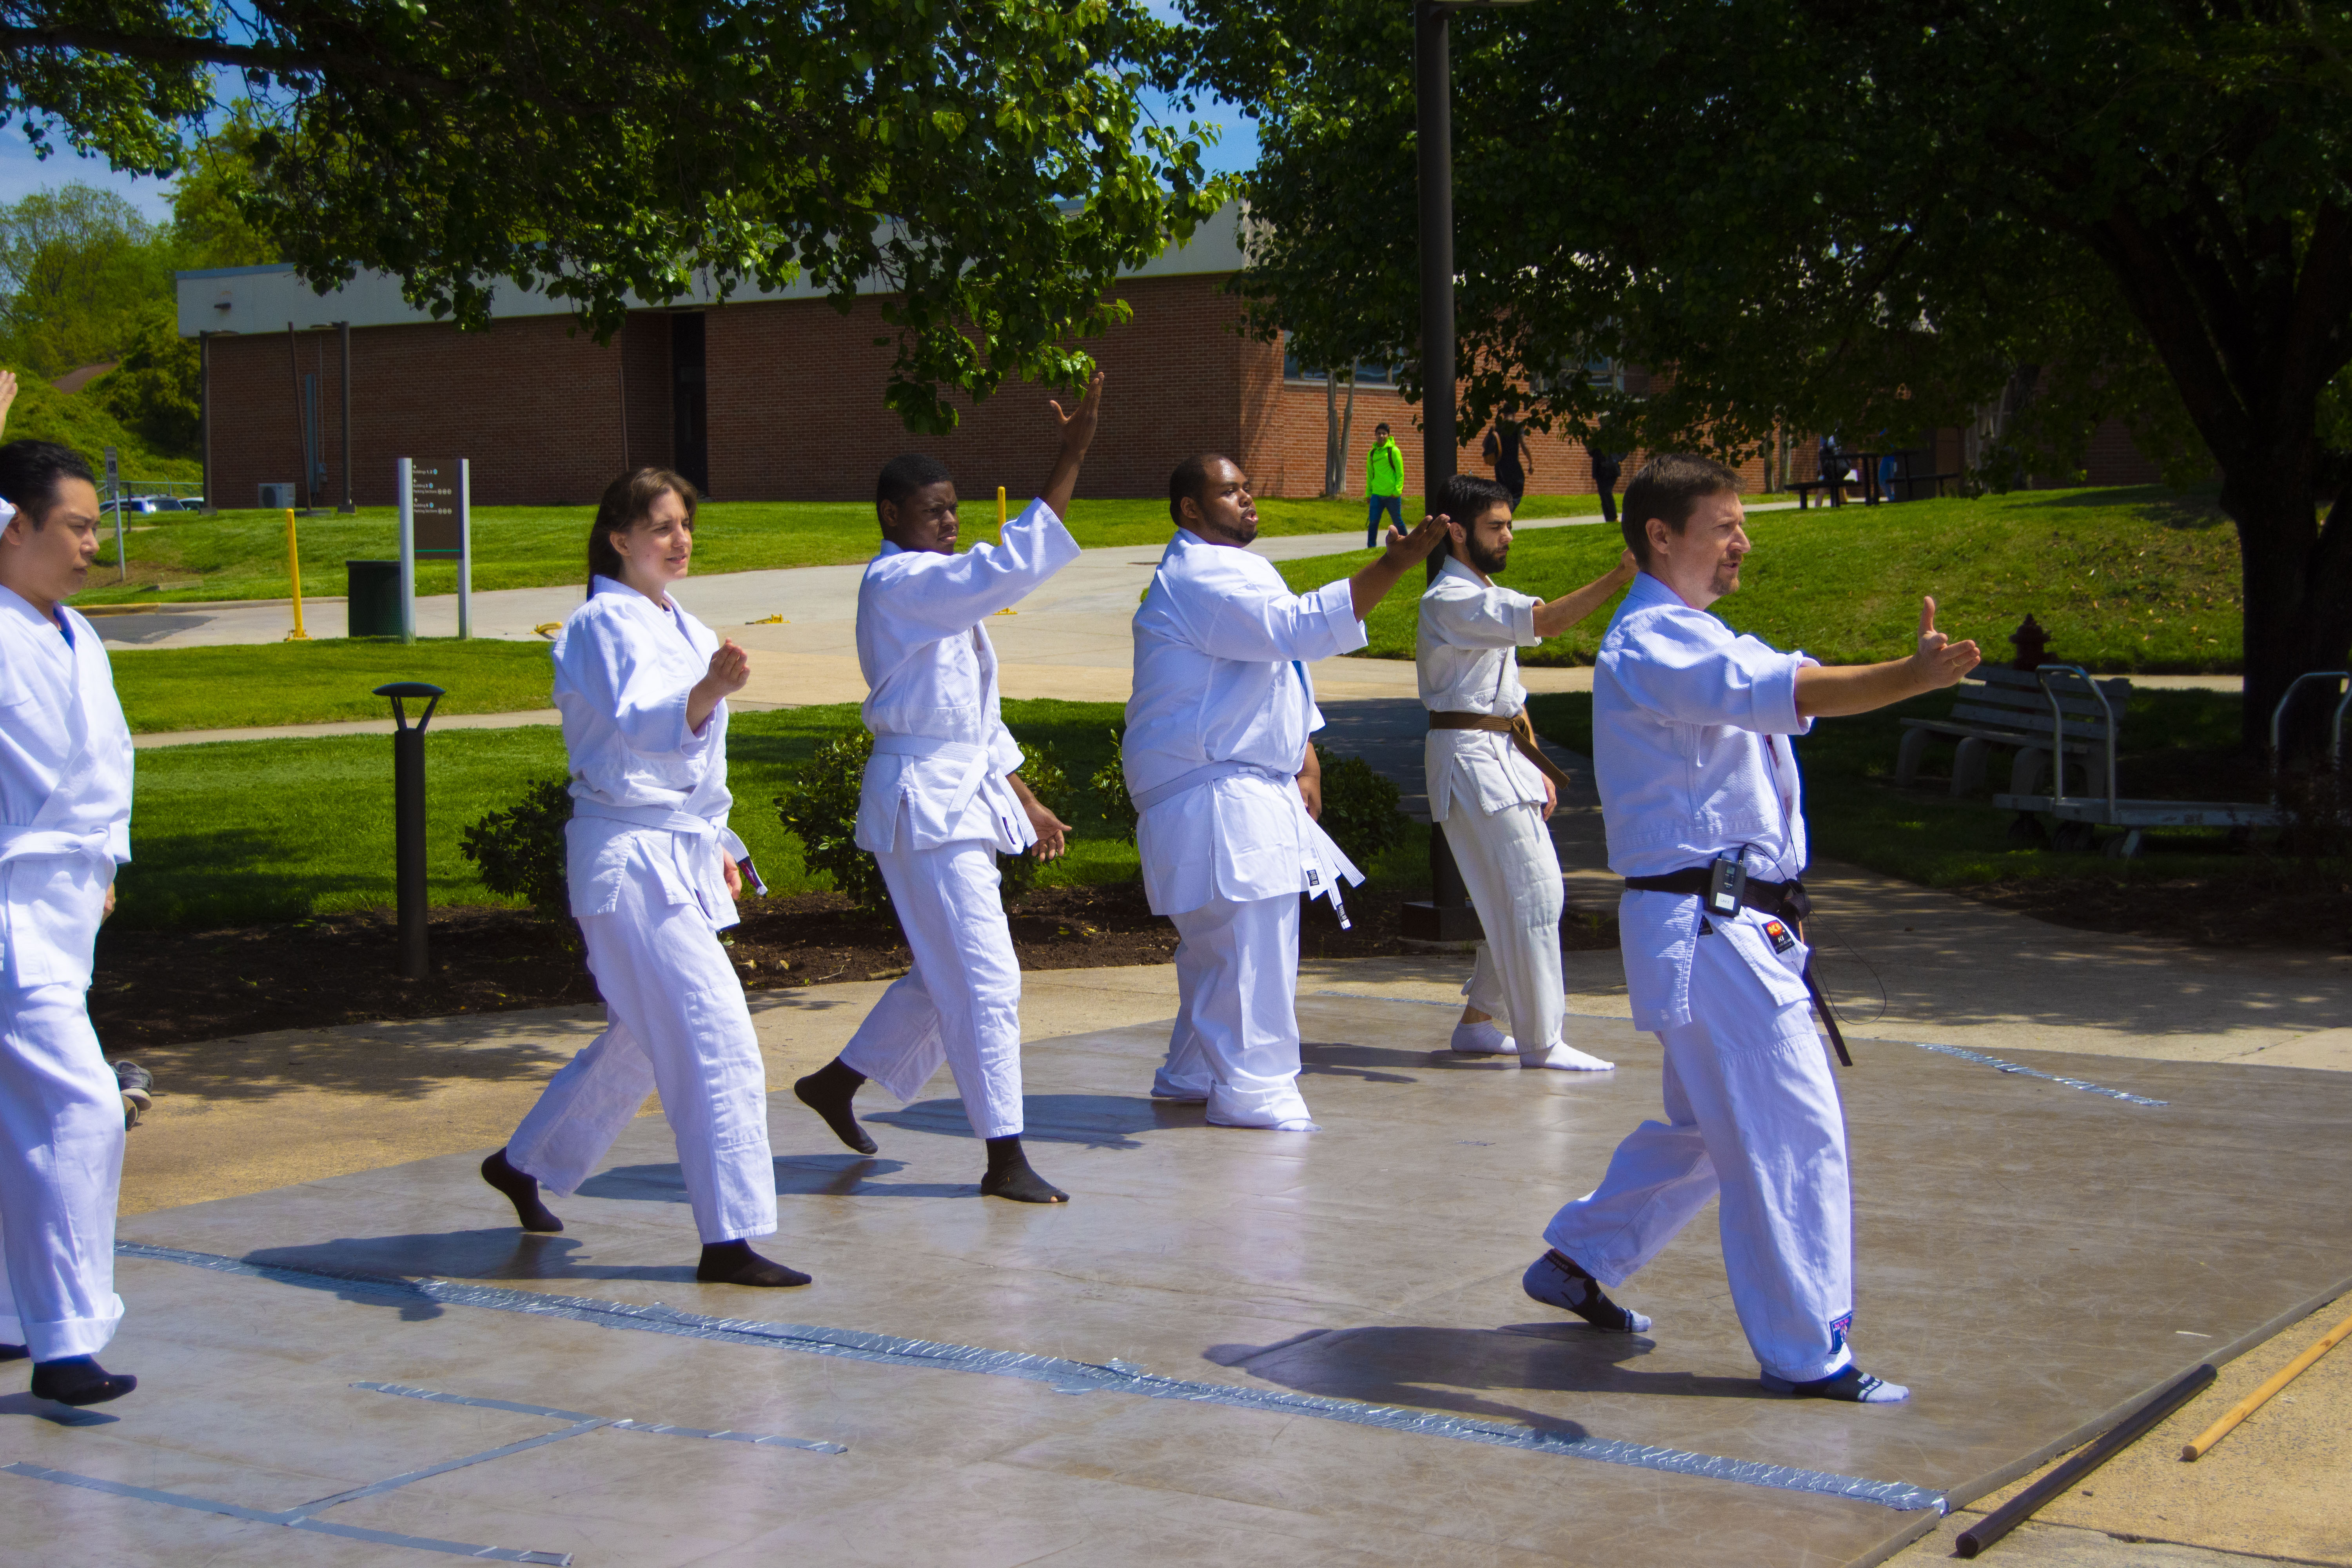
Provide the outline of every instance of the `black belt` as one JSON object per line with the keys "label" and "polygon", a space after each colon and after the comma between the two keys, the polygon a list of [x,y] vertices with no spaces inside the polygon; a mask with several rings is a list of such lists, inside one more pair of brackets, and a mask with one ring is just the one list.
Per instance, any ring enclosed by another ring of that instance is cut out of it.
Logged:
{"label": "black belt", "polygon": [[[1774,882],[1750,878],[1746,880],[1741,903],[1796,924],[1800,940],[1803,940],[1803,923],[1812,911],[1810,898],[1800,879]],[[1624,879],[1627,889],[1702,898],[1709,891],[1711,874],[1707,868],[1696,867],[1658,876]],[[1853,1064],[1837,1021],[1811,972],[1810,952],[1802,979],[1828,1034],[1840,1064],[1850,1068]]]}

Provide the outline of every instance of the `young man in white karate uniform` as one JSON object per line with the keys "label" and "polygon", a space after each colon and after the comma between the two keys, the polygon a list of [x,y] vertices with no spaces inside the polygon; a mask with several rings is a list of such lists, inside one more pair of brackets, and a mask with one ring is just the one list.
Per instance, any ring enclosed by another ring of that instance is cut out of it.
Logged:
{"label": "young man in white karate uniform", "polygon": [[[0,447],[0,1361],[31,1358],[33,1394],[80,1406],[130,1393],[136,1378],[106,1373],[94,1357],[112,1339],[124,1308],[113,1287],[114,1231],[125,1128],[123,1100],[86,1011],[96,931],[112,909],[116,866],[128,860],[133,752],[105,653],[91,624],[62,602],[83,586],[98,549],[99,500],[89,465],[67,447],[21,440]],[[0,418],[16,392],[14,375],[0,372]]]}
{"label": "young man in white karate uniform", "polygon": [[870,689],[862,714],[876,741],[863,782],[856,843],[875,854],[913,959],[908,973],[891,984],[835,1061],[795,1084],[795,1091],[850,1148],[871,1154],[877,1147],[855,1119],[852,1098],[869,1077],[906,1103],[945,1061],[951,1068],[971,1127],[986,1142],[982,1194],[1045,1205],[1068,1201],[1028,1164],[1023,1144],[1019,968],[1001,897],[997,855],[1029,852],[1045,860],[1063,854],[1067,826],[1039,803],[1017,773],[1023,755],[1001,720],[995,657],[982,623],[1026,596],[1080,553],[1063,522],[1097,420],[1102,378],[1098,373],[1073,413],[1051,404],[1059,429],[1056,453],[1044,493],[1003,530],[1001,542],[955,553],[959,502],[951,475],[937,459],[908,454],[886,465],[877,485],[877,511],[885,542],[860,582],[856,635],[861,668]]}
{"label": "young man in white karate uniform", "polygon": [[548,1233],[563,1228],[538,1194],[541,1183],[561,1194],[576,1191],[655,1089],[675,1137],[682,1177],[702,1247],[697,1280],[759,1287],[804,1286],[811,1278],[755,1253],[748,1239],[775,1230],[777,1212],[762,1057],[736,972],[716,932],[736,923],[746,848],[729,826],[725,700],[749,680],[749,656],[683,609],[668,591],[689,573],[698,497],[680,475],[648,467],[620,477],[605,490],[589,535],[589,597],[566,621],[553,646],[553,700],[562,714],[574,810],[566,830],[568,894],[609,1019],[604,1032],[555,1074],[505,1147],[484,1161],[482,1177],[511,1200],[524,1229]]}
{"label": "young man in white karate uniform", "polygon": [[[1468,1005],[1453,1033],[1451,1049],[1471,1055],[1515,1054],[1524,1068],[1604,1071],[1614,1064],[1571,1047],[1561,1038],[1564,1005],[1559,929],[1564,897],[1560,866],[1547,824],[1557,805],[1559,776],[1536,749],[1514,650],[1560,634],[1593,612],[1635,575],[1629,552],[1616,570],[1550,603],[1495,584],[1494,574],[1506,568],[1512,538],[1510,492],[1494,480],[1457,475],[1442,486],[1437,505],[1449,520],[1442,563],[1421,598],[1416,643],[1420,694],[1430,713],[1424,772],[1432,820],[1442,826],[1484,931],[1465,994]],[[1492,1020],[1508,1017],[1508,1035]]]}
{"label": "young man in white karate uniform", "polygon": [[1706,608],[1737,588],[1748,542],[1735,474],[1706,458],[1669,454],[1651,461],[1626,489],[1622,528],[1642,568],[1602,641],[1594,677],[1595,762],[1612,869],[1628,879],[1620,911],[1621,939],[1635,1027],[1654,1031],[1663,1044],[1665,1121],[1646,1121],[1618,1147],[1599,1189],[1560,1209],[1545,1232],[1550,1249],[1526,1271],[1527,1294],[1612,1331],[1645,1331],[1651,1321],[1605,1295],[1654,1257],[1710,1199],[1720,1194],[1720,1230],[1733,1303],[1771,1391],[1864,1404],[1901,1402],[1908,1390],[1861,1371],[1846,1342],[1853,1317],[1851,1205],[1843,1111],[1825,1047],[1813,1026],[1801,874],[1808,860],[1800,783],[1790,740],[1819,717],[1860,713],[1955,683],[1979,661],[1973,642],[1951,643],[1933,627],[1934,600],[1924,600],[1916,651],[1889,663],[1831,668],[1731,631]]}
{"label": "young man in white karate uniform", "polygon": [[1349,577],[1294,595],[1272,563],[1245,548],[1257,537],[1258,515],[1244,473],[1229,458],[1207,454],[1179,465],[1169,482],[1173,534],[1134,621],[1135,669],[1123,745],[1125,781],[1138,810],[1137,840],[1150,907],[1178,928],[1179,1016],[1152,1092],[1157,1098],[1204,1103],[1212,1125],[1318,1131],[1296,1084],[1301,1062],[1295,999],[1301,892],[1342,903],[1339,882],[1363,877],[1318,826],[1320,773],[1308,736],[1322,725],[1305,664],[1365,646],[1370,610],[1444,538],[1444,519],[1426,518],[1410,537],[1391,530],[1382,556]]}

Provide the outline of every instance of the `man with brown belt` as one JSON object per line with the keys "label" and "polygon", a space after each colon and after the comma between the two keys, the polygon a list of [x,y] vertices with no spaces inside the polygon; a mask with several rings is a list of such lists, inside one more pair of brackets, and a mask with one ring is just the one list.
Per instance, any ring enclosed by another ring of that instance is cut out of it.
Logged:
{"label": "man with brown belt", "polygon": [[[1468,1004],[1452,1036],[1452,1049],[1470,1056],[1517,1053],[1523,1067],[1604,1071],[1614,1065],[1568,1047],[1560,1037],[1564,1004],[1558,931],[1563,900],[1560,867],[1547,826],[1566,777],[1538,749],[1517,674],[1515,647],[1558,635],[1598,609],[1635,575],[1629,552],[1616,570],[1550,603],[1496,585],[1492,579],[1507,563],[1512,536],[1511,499],[1504,486],[1481,477],[1455,476],[1440,488],[1439,509],[1449,523],[1441,565],[1421,599],[1416,651],[1420,693],[1431,715],[1424,763],[1432,820],[1443,826],[1485,933],[1465,993]],[[1508,1035],[1493,1020],[1508,1016]]]}

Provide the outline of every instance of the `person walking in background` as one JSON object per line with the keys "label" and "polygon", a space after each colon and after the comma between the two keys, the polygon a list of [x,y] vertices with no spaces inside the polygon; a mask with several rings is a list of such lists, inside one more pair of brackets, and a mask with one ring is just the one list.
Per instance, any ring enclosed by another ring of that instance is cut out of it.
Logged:
{"label": "person walking in background", "polygon": [[[104,648],[89,621],[63,602],[83,587],[99,548],[100,501],[89,465],[74,451],[50,442],[22,440],[0,447],[0,1361],[31,1360],[33,1395],[79,1407],[131,1393],[137,1379],[107,1372],[94,1358],[111,1341],[124,1310],[113,1281],[115,1227],[126,1119],[117,1079],[103,1056],[86,1007],[98,928],[113,910],[116,868],[128,860],[133,752]],[[15,375],[0,371],[0,419],[16,395]]]}
{"label": "person walking in background", "polygon": [[1399,531],[1402,531],[1402,497],[1403,487],[1403,467],[1402,450],[1392,438],[1390,426],[1384,422],[1376,426],[1374,443],[1368,455],[1366,467],[1368,504],[1367,549],[1376,549],[1381,546],[1381,524],[1384,511]]}
{"label": "person walking in background", "polygon": [[1515,511],[1523,498],[1528,475],[1535,468],[1518,419],[1516,401],[1507,401],[1484,439],[1482,457],[1494,469],[1494,479],[1507,490]]}
{"label": "person walking in background", "polygon": [[1608,525],[1616,526],[1618,520],[1614,491],[1622,471],[1622,454],[1603,451],[1588,440],[1585,445],[1604,521]]}

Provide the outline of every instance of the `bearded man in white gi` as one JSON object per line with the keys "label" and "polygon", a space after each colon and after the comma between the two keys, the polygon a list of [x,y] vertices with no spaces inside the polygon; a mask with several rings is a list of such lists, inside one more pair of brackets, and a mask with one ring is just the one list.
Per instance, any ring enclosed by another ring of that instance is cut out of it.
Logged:
{"label": "bearded man in white gi", "polygon": [[[1527,718],[1514,649],[1560,634],[1591,614],[1635,575],[1630,551],[1612,572],[1549,603],[1496,584],[1493,575],[1506,568],[1512,538],[1511,500],[1506,486],[1477,476],[1455,476],[1442,485],[1436,504],[1449,522],[1442,563],[1420,601],[1416,651],[1420,694],[1431,715],[1424,765],[1432,821],[1442,826],[1483,928],[1463,1016],[1453,1032],[1451,1049],[1468,1055],[1516,1054],[1524,1068],[1604,1071],[1614,1064],[1571,1047],[1562,1038],[1564,1000],[1559,934],[1564,889],[1556,848],[1547,826],[1566,776],[1542,757]],[[1508,1016],[1509,1035],[1492,1020]]]}
{"label": "bearded man in white gi", "polygon": [[1002,530],[1001,542],[955,553],[959,500],[951,475],[937,459],[910,453],[887,464],[877,484],[877,510],[885,542],[860,582],[856,633],[861,668],[871,689],[862,714],[876,741],[862,784],[856,843],[875,854],[912,957],[911,969],[884,994],[839,1057],[794,1089],[851,1149],[872,1154],[878,1147],[855,1119],[851,1099],[870,1077],[903,1103],[912,1100],[943,1060],[950,1066],[971,1127],[986,1142],[981,1194],[1025,1203],[1061,1204],[1068,1195],[1033,1171],[1023,1148],[1019,968],[1002,900],[996,856],[1029,852],[1045,860],[1064,853],[1067,826],[1039,803],[1017,773],[1023,756],[1001,718],[996,657],[982,623],[1024,598],[1080,553],[1064,521],[1098,416],[1102,378],[1098,373],[1073,413],[1051,404],[1059,428],[1057,450],[1044,493]]}
{"label": "bearded man in white gi", "polygon": [[[104,650],[89,622],[62,602],[82,587],[98,549],[99,500],[89,465],[71,450],[47,442],[13,441],[0,453],[0,1360],[32,1359],[34,1395],[81,1406],[130,1393],[136,1378],[107,1373],[93,1358],[112,1339],[124,1308],[113,1287],[113,1246],[125,1124],[122,1099],[86,1011],[96,931],[112,909],[115,868],[128,859],[133,751]],[[16,394],[15,376],[0,372],[0,417]]]}
{"label": "bearded man in white gi", "polygon": [[1663,1044],[1665,1121],[1645,1121],[1617,1148],[1600,1188],[1560,1209],[1544,1233],[1551,1248],[1526,1271],[1527,1294],[1612,1331],[1645,1331],[1651,1322],[1605,1295],[1646,1263],[1718,1193],[1720,1230],[1733,1302],[1769,1390],[1867,1405],[1900,1402],[1908,1390],[1861,1371],[1846,1342],[1853,1317],[1851,1205],[1843,1111],[1824,1046],[1813,1029],[1801,873],[1808,860],[1800,784],[1790,741],[1819,717],[1860,713],[1955,683],[1979,661],[1975,643],[1951,643],[1933,627],[1934,600],[1924,601],[1915,653],[1887,663],[1832,668],[1730,631],[1706,606],[1735,590],[1749,544],[1733,472],[1702,458],[1667,454],[1650,462],[1626,490],[1622,527],[1642,569],[1602,641],[1594,678],[1594,755],[1612,869],[1628,879],[1620,911],[1621,940],[1635,1027],[1654,1031]]}
{"label": "bearded man in white gi", "polygon": [[1301,892],[1342,903],[1339,882],[1363,877],[1320,828],[1320,773],[1309,735],[1322,725],[1305,664],[1364,647],[1369,612],[1444,536],[1444,518],[1426,518],[1410,537],[1391,529],[1382,556],[1349,577],[1294,595],[1272,563],[1248,551],[1260,524],[1245,475],[1229,458],[1208,454],[1180,464],[1170,480],[1170,510],[1176,528],[1134,621],[1135,668],[1122,750],[1126,784],[1138,810],[1137,840],[1150,907],[1176,924],[1179,1016],[1152,1091],[1157,1098],[1202,1103],[1212,1125],[1318,1131],[1296,1084],[1301,1059],[1295,998]]}

